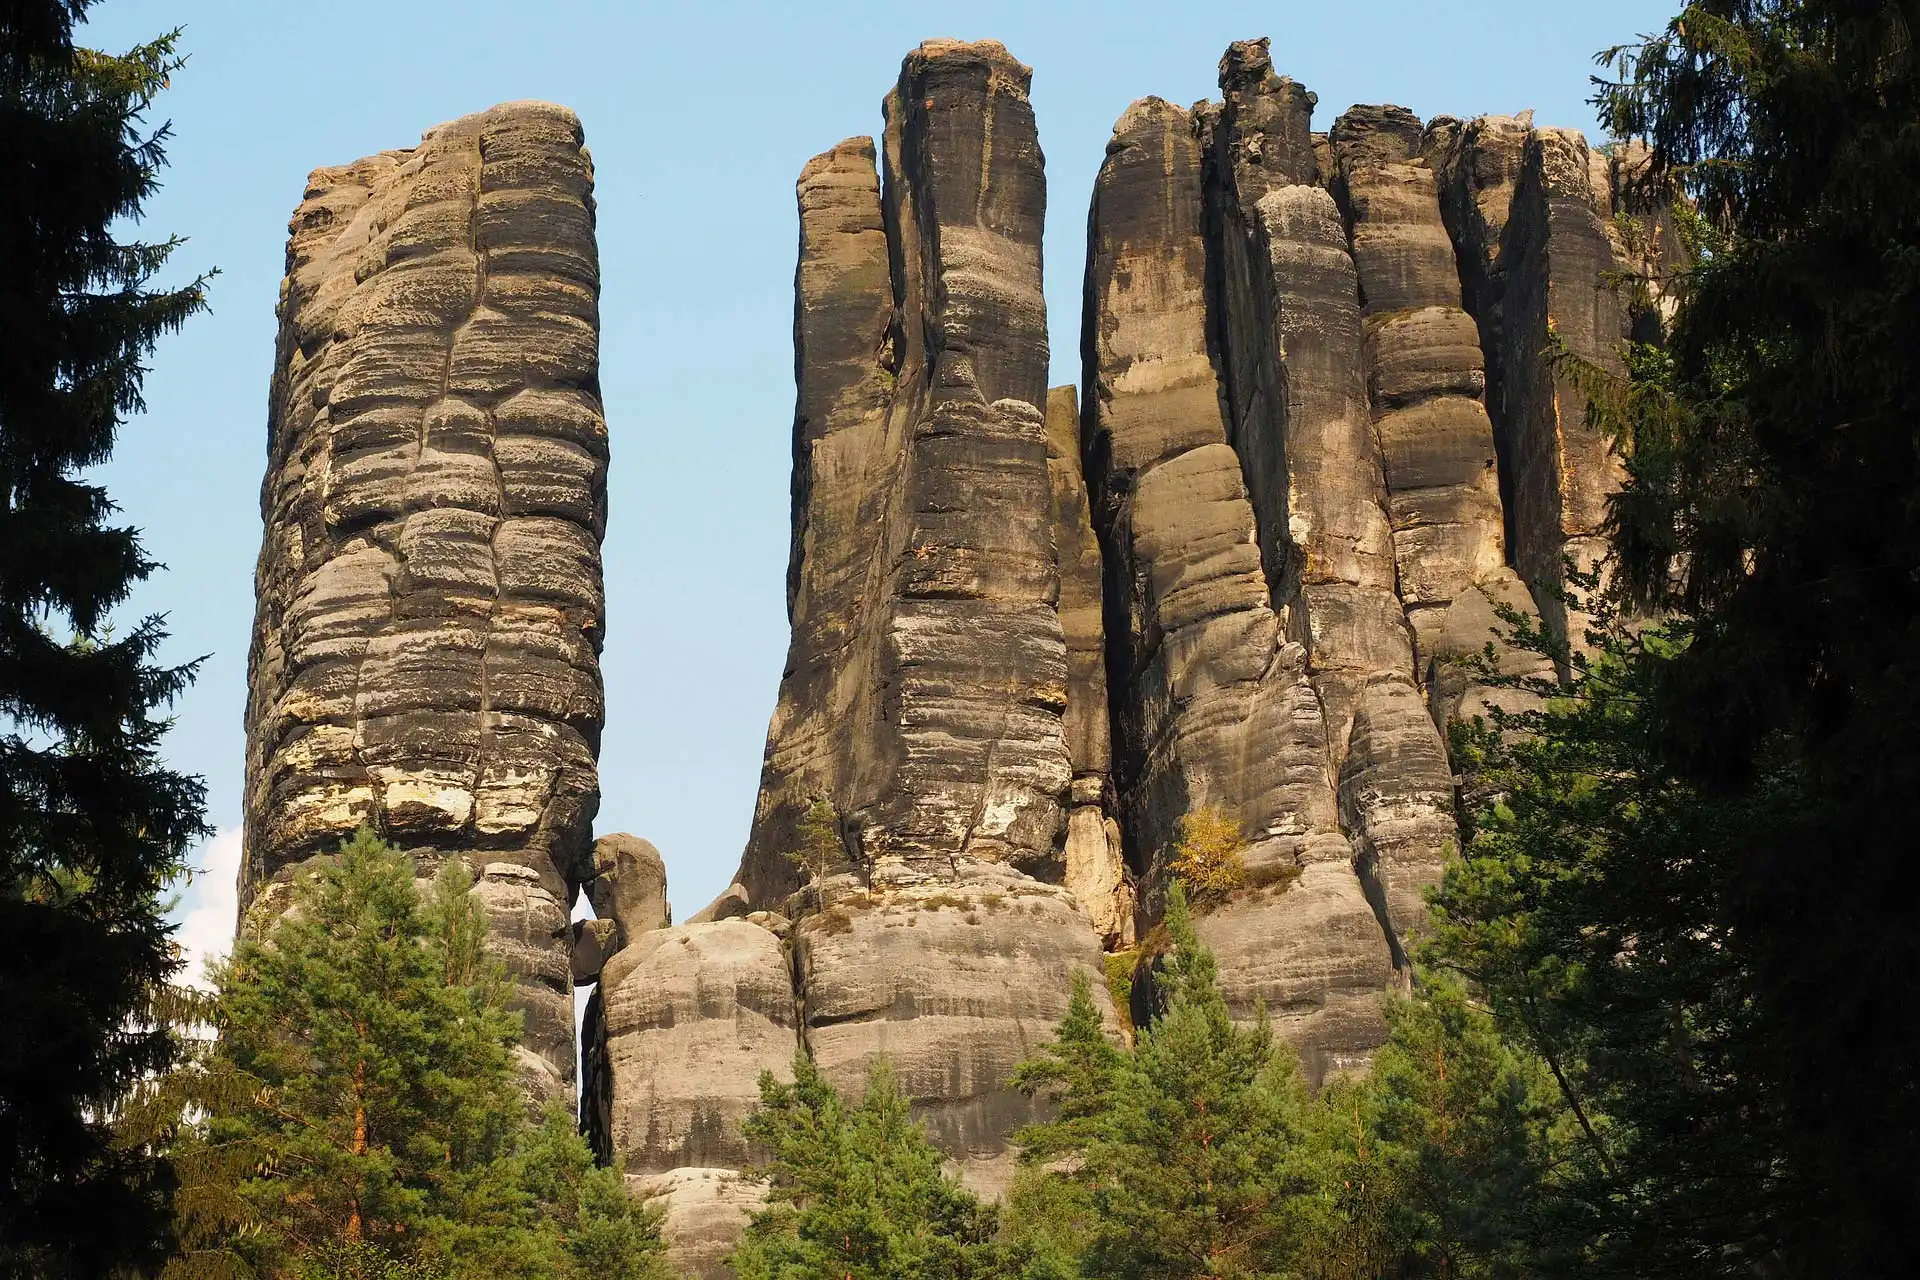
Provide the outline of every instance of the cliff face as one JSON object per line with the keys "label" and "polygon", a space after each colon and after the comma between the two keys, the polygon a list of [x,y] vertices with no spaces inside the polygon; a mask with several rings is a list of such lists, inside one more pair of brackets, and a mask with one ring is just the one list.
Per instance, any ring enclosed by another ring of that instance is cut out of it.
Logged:
{"label": "cliff face", "polygon": [[[1049,405],[1040,249],[1046,190],[1024,68],[996,44],[942,41],[911,53],[886,104],[882,142],[853,139],[810,161],[800,175],[790,652],[770,725],[756,817],[734,890],[690,921],[616,954],[601,976],[603,1071],[611,1086],[611,1149],[645,1189],[669,1196],[696,1236],[737,1211],[715,1194],[749,1158],[738,1129],[762,1069],[783,1073],[803,1047],[841,1088],[858,1092],[875,1060],[888,1056],[917,1111],[972,1184],[994,1192],[1011,1172],[1010,1134],[1037,1113],[1008,1083],[1013,1067],[1064,1012],[1074,968],[1096,975],[1103,942],[1131,938],[1132,905],[1106,803],[1108,760],[1099,570],[1070,403]],[[684,1264],[711,1265],[690,1246]]]}
{"label": "cliff face", "polygon": [[[774,702],[752,830],[732,887],[683,924],[670,921],[659,853],[628,835],[588,842],[595,804],[606,432],[598,401],[591,172],[574,119],[559,108],[513,104],[433,130],[419,147],[317,172],[293,225],[274,386],[249,728],[246,902],[270,911],[292,872],[367,821],[433,865],[466,857],[529,1012],[529,1086],[558,1092],[571,1080],[571,989],[597,983],[585,1013],[582,1125],[639,1194],[662,1199],[677,1266],[714,1275],[762,1192],[741,1177],[758,1077],[808,1053],[849,1092],[883,1055],[962,1178],[991,1194],[1011,1175],[1011,1134],[1039,1112],[1008,1080],[1063,1013],[1073,976],[1134,951],[1161,911],[1185,819],[1204,810],[1239,826],[1248,883],[1198,920],[1237,1013],[1264,1005],[1314,1081],[1364,1065],[1385,1034],[1380,995],[1406,979],[1424,902],[1457,836],[1443,726],[1513,698],[1477,683],[1459,663],[1494,639],[1500,605],[1578,632],[1557,601],[1563,555],[1593,567],[1618,464],[1547,352],[1552,341],[1605,366],[1635,318],[1607,278],[1650,271],[1672,247],[1658,210],[1632,209],[1656,234],[1629,246],[1612,220],[1636,155],[1596,156],[1579,136],[1513,116],[1423,123],[1399,106],[1356,106],[1316,134],[1314,94],[1274,71],[1265,40],[1234,43],[1220,62],[1221,101],[1188,108],[1142,98],[1117,122],[1091,196],[1079,387],[1049,389],[1040,245],[1047,196],[1026,68],[994,42],[930,41],[904,60],[877,141],[851,138],[808,162],[800,174],[788,658]],[[1536,660],[1500,651],[1504,671],[1540,674]],[[568,926],[583,887],[598,918]]]}
{"label": "cliff face", "polygon": [[[1263,534],[1229,432],[1209,345],[1210,322],[1220,320],[1220,294],[1209,289],[1201,149],[1187,111],[1147,98],[1121,117],[1097,181],[1090,220],[1083,347],[1088,384],[1084,438],[1106,564],[1119,809],[1132,863],[1150,885],[1160,885],[1183,815],[1210,808],[1237,822],[1249,842],[1245,857],[1250,875],[1268,885],[1205,918],[1201,927],[1220,955],[1224,986],[1237,1008],[1263,1000],[1317,1069],[1364,1055],[1381,1037],[1379,998],[1391,968],[1340,826],[1322,707],[1311,682],[1305,645],[1285,638],[1262,565]],[[1244,397],[1258,401],[1273,385],[1249,374]]]}
{"label": "cliff face", "polygon": [[414,854],[424,874],[453,856],[470,863],[492,923],[492,944],[518,979],[528,1083],[538,1094],[569,1091],[574,1072],[568,905],[593,870],[586,854],[598,795],[595,759],[603,714],[598,658],[604,612],[599,546],[605,519],[607,432],[598,397],[598,274],[590,166],[578,121],[563,108],[519,102],[433,129],[418,146],[315,172],[292,220],[273,382],[250,680],[243,908],[277,910],[293,872],[367,823]]}

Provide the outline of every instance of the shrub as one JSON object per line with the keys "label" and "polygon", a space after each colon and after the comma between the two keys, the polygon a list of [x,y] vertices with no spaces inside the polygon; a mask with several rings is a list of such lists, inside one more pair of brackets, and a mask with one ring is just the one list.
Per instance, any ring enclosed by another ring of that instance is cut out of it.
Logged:
{"label": "shrub", "polygon": [[1247,876],[1244,860],[1245,843],[1238,824],[1218,808],[1205,807],[1186,814],[1181,820],[1170,866],[1171,875],[1186,889],[1189,899],[1197,905],[1214,905],[1245,885]]}

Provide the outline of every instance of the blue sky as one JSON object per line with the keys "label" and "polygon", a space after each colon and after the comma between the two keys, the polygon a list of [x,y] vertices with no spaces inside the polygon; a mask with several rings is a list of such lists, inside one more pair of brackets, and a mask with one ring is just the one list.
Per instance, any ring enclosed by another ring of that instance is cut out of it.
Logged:
{"label": "blue sky", "polygon": [[127,428],[105,482],[166,569],[131,606],[170,615],[172,659],[210,655],[168,742],[172,761],[206,777],[218,836],[201,855],[208,872],[184,893],[185,937],[200,950],[230,934],[243,771],[243,712],[267,394],[286,224],[310,169],[413,143],[431,125],[509,99],[565,102],[581,115],[596,164],[603,280],[603,386],[613,445],[608,538],[607,724],[598,830],[642,833],[663,850],[676,915],[690,914],[725,886],[748,832],[764,735],[784,657],[795,176],[809,155],[879,126],[879,103],[905,52],[926,37],[998,38],[1034,69],[1033,98],[1051,186],[1046,252],[1054,383],[1075,381],[1086,201],[1113,122],[1133,98],[1154,94],[1185,104],[1213,94],[1216,60],[1230,39],[1270,35],[1276,67],[1319,93],[1318,129],[1352,102],[1400,102],[1424,116],[1536,109],[1540,122],[1591,128],[1592,53],[1663,24],[1677,0],[1314,0],[1310,3],[861,3],[664,5],[581,0],[325,0],[102,0],[81,40],[114,49],[180,24],[190,60],[156,110],[176,128],[165,189],[150,204],[146,235],[185,234],[182,270],[219,266],[211,312],[160,346],[147,383],[148,412]]}

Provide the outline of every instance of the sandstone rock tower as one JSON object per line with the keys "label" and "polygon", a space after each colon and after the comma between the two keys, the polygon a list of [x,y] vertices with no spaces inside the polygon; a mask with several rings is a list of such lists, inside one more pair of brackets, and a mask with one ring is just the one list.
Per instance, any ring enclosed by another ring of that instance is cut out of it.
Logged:
{"label": "sandstone rock tower", "polygon": [[[1313,93],[1275,71],[1264,39],[1228,47],[1216,103],[1135,102],[1117,122],[1091,196],[1079,386],[1050,389],[1040,244],[1047,193],[1026,68],[998,44],[938,40],[907,55],[874,140],[853,138],[810,160],[800,174],[788,657],[774,703],[751,834],[731,888],[705,910],[673,925],[658,851],[625,834],[594,840],[606,438],[597,391],[597,279],[590,166],[571,114],[515,103],[432,130],[418,147],[316,172],[293,224],[273,392],[248,731],[246,902],[270,911],[292,871],[369,822],[421,860],[468,859],[528,1013],[529,1086],[551,1094],[571,1084],[573,986],[598,982],[584,1015],[582,1124],[637,1194],[662,1200],[676,1266],[714,1276],[759,1196],[742,1127],[761,1076],[807,1053],[846,1091],[883,1055],[964,1180],[990,1194],[1006,1185],[1015,1131],[1037,1111],[1008,1080],[1065,1009],[1074,973],[1126,968],[1151,988],[1152,938],[1184,820],[1204,810],[1239,828],[1248,883],[1199,918],[1236,1012],[1264,1005],[1314,1081],[1364,1065],[1385,1034],[1380,995],[1407,982],[1424,901],[1457,837],[1444,724],[1513,695],[1476,684],[1456,660],[1489,644],[1502,605],[1578,632],[1559,602],[1563,557],[1594,567],[1619,466],[1548,347],[1607,365],[1638,316],[1608,278],[1652,273],[1671,245],[1628,244],[1616,222],[1630,165],[1522,116],[1422,122],[1399,106],[1356,106],[1317,134]],[[583,888],[599,918],[568,926]]]}
{"label": "sandstone rock tower", "polygon": [[[910,54],[885,105],[882,141],[854,138],[811,160],[800,175],[790,652],[770,726],[755,821],[733,890],[688,922],[632,941],[602,971],[593,1074],[607,1078],[609,1146],[642,1192],[666,1196],[681,1266],[713,1266],[751,1196],[732,1176],[750,1157],[739,1129],[762,1069],[783,1073],[803,1047],[841,1088],[858,1092],[874,1060],[886,1054],[919,1114],[971,1184],[995,1192],[1011,1170],[1010,1136],[1035,1107],[1007,1084],[1014,1065],[1063,1013],[1075,967],[1097,972],[1103,937],[1118,941],[1133,923],[1103,801],[1107,762],[1097,548],[1090,533],[1071,402],[1049,404],[1040,240],[1045,207],[1044,167],[1027,92],[1031,72],[997,44],[932,41]],[[1077,900],[1068,879],[1100,900]]]}
{"label": "sandstone rock tower", "polygon": [[291,224],[273,382],[250,681],[243,905],[271,910],[292,871],[367,823],[415,855],[424,873],[451,856],[469,861],[491,918],[492,944],[516,976],[527,1019],[524,1071],[537,1094],[570,1092],[574,1057],[568,906],[593,869],[587,850],[599,793],[595,761],[603,715],[598,659],[604,610],[599,547],[605,519],[606,427],[598,396],[598,270],[590,162],[574,115],[551,105],[516,102],[432,129],[417,146],[314,172]]}

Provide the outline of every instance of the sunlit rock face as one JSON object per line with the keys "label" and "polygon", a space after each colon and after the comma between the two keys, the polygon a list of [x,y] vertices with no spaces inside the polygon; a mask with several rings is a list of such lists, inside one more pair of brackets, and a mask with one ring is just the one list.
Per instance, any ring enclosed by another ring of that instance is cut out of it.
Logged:
{"label": "sunlit rock face", "polygon": [[591,166],[575,116],[551,104],[512,103],[435,128],[417,146],[314,172],[292,220],[270,404],[257,611],[251,652],[243,903],[271,909],[294,870],[366,824],[414,855],[425,875],[449,857],[468,861],[490,921],[492,945],[516,977],[527,1026],[522,1067],[536,1095],[569,1093],[574,1070],[569,904],[592,871],[588,850],[598,791],[595,760],[604,712],[598,662],[604,606],[599,547],[605,520],[607,430],[598,395],[598,277]]}
{"label": "sunlit rock face", "polygon": [[[1674,250],[1670,225],[1629,184],[1643,154],[1604,155],[1525,116],[1422,122],[1402,107],[1356,106],[1316,133],[1316,96],[1275,69],[1266,40],[1234,42],[1219,63],[1219,102],[1135,101],[1117,122],[1090,195],[1078,387],[1050,388],[1040,239],[1048,198],[1027,68],[996,43],[931,40],[908,54],[883,108],[884,130],[814,156],[799,175],[788,656],[775,694],[749,841],[724,895],[675,924],[658,850],[624,833],[594,840],[606,443],[598,395],[592,175],[577,121],[559,107],[515,103],[435,129],[415,148],[316,172],[292,228],[275,373],[250,697],[245,901],[257,919],[285,903],[292,874],[367,823],[434,868],[464,858],[527,1013],[526,1077],[536,1097],[564,1094],[573,1079],[572,991],[585,988],[582,1127],[637,1194],[661,1202],[674,1266],[715,1277],[761,1195],[744,1126],[762,1079],[807,1054],[848,1094],[884,1059],[961,1178],[990,1196],[1008,1183],[1017,1128],[1042,1114],[1009,1080],[1063,1014],[1075,974],[1130,971],[1150,1000],[1152,940],[1186,819],[1203,811],[1239,829],[1247,884],[1197,919],[1237,1016],[1264,1008],[1313,1081],[1365,1067],[1386,1033],[1381,996],[1407,982],[1425,901],[1458,837],[1444,725],[1517,700],[1461,663],[1495,640],[1503,607],[1578,632],[1559,604],[1563,556],[1592,567],[1619,466],[1548,347],[1609,367],[1638,313],[1609,281],[1661,278]],[[1536,658],[1494,646],[1507,675],[1552,674]],[[1625,210],[1653,232],[1636,241],[1612,215]],[[597,918],[568,920],[582,892]]]}
{"label": "sunlit rock face", "polygon": [[689,1258],[737,1216],[734,1198],[713,1191],[752,1157],[740,1127],[763,1069],[781,1076],[804,1049],[839,1087],[857,1094],[875,1062],[888,1058],[919,1115],[971,1185],[994,1194],[1012,1173],[1011,1134],[1039,1113],[1009,1082],[1013,1069],[1063,1014],[1076,968],[1098,979],[1102,945],[1132,939],[1132,888],[1108,802],[1109,755],[1099,551],[1089,516],[1071,390],[1049,402],[1040,238],[1047,197],[1028,89],[1030,71],[997,44],[932,41],[910,53],[886,102],[881,140],[851,139],[807,162],[798,181],[793,527],[788,590],[792,637],[769,731],[755,819],[733,889],[684,924],[629,940],[602,968],[593,1055],[612,1158],[668,1200]]}

